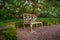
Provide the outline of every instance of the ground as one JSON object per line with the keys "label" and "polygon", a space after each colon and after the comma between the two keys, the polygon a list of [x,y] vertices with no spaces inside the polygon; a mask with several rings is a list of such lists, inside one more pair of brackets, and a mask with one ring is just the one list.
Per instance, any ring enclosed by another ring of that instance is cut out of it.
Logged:
{"label": "ground", "polygon": [[51,26],[42,26],[33,28],[33,31],[35,32],[31,32],[27,27],[25,30],[20,28],[17,28],[17,32],[18,40],[60,40],[60,25],[55,25]]}

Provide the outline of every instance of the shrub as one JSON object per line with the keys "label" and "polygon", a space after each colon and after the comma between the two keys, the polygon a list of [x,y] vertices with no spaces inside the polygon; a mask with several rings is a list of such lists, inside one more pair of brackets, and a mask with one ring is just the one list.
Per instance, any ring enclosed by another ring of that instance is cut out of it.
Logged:
{"label": "shrub", "polygon": [[1,32],[5,35],[6,40],[17,40],[16,28],[12,27],[11,28],[5,29]]}
{"label": "shrub", "polygon": [[2,27],[6,24],[4,22],[0,22],[0,27]]}
{"label": "shrub", "polygon": [[55,25],[60,24],[60,20],[59,22],[60,19],[58,18],[40,18],[37,20],[42,20],[43,22],[44,27],[45,26],[50,25]]}
{"label": "shrub", "polygon": [[23,27],[23,20],[21,18],[20,20],[16,22],[16,27]]}

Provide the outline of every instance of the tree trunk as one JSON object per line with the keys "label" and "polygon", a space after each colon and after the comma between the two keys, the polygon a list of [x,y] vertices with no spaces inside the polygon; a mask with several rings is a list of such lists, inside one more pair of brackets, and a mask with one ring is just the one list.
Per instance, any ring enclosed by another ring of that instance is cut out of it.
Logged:
{"label": "tree trunk", "polygon": [[35,14],[36,12],[37,4],[38,0],[36,1],[37,0],[33,1],[33,7],[32,14]]}

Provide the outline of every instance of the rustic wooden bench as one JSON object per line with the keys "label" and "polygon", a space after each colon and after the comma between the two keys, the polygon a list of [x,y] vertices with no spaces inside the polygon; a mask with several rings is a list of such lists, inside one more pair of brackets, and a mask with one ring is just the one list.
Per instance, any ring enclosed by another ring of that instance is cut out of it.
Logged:
{"label": "rustic wooden bench", "polygon": [[43,25],[43,23],[39,21],[35,21],[37,20],[37,16],[32,14],[24,13],[23,16],[23,20],[24,30],[25,28],[25,24],[30,24],[31,30],[32,32],[32,26],[35,24],[39,24]]}

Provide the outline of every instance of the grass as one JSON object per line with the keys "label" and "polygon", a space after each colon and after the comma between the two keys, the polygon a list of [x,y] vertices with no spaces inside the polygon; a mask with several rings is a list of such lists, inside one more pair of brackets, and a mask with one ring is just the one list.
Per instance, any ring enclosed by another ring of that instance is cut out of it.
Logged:
{"label": "grass", "polygon": [[[43,21],[43,24],[46,25],[53,25],[60,24],[60,18],[39,18],[36,20],[40,21]],[[4,26],[6,22],[16,22],[16,25],[20,27],[23,26],[23,19],[10,19],[8,20],[1,20],[0,25],[0,26]]]}

